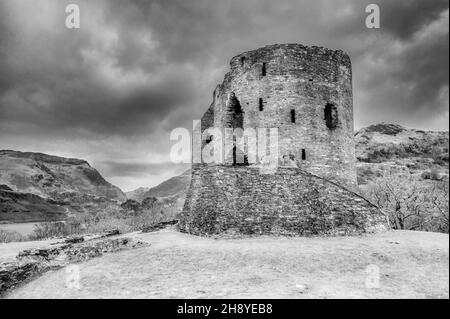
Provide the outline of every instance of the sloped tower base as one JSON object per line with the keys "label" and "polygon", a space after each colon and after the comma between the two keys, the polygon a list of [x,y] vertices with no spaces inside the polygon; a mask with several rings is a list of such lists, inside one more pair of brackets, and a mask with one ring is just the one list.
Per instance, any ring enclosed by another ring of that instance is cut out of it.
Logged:
{"label": "sloped tower base", "polygon": [[356,235],[387,230],[389,228],[386,216],[375,206],[359,195],[339,185],[296,168],[279,168],[275,174],[262,174],[257,167],[215,166],[198,166],[193,168],[191,186],[188,192],[184,208],[180,218],[179,229],[184,232],[197,235],[235,234],[254,235],[274,235],[297,236],[322,235],[334,236],[339,235]]}

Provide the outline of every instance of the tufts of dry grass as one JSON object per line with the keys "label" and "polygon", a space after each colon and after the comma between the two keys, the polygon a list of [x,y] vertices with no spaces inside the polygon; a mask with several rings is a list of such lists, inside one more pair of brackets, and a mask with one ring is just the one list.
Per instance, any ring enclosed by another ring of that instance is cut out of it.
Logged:
{"label": "tufts of dry grass", "polygon": [[40,223],[35,225],[32,234],[25,236],[13,231],[5,230],[0,230],[0,243],[7,243],[17,241],[27,241],[42,240],[80,234],[97,233],[115,229],[119,230],[122,234],[141,230],[145,227],[162,222],[176,219],[178,211],[172,209],[167,207],[160,207],[158,206],[153,209],[149,209],[137,212],[125,212],[121,210],[102,210],[93,214],[87,213],[68,218],[66,221],[51,221]]}
{"label": "tufts of dry grass", "polygon": [[145,234],[127,234],[151,243],[148,247],[107,255],[78,265],[80,277],[80,289],[74,289],[66,286],[67,272],[63,269],[44,275],[10,293],[9,298],[449,298],[449,243],[447,234],[404,231],[392,231],[369,236],[325,238],[318,237],[304,238],[280,238],[264,236],[256,238],[234,239],[217,239],[197,237],[168,230]]}
{"label": "tufts of dry grass", "polygon": [[0,229],[0,243],[20,242],[23,241],[27,240],[27,237],[22,235],[19,233],[14,231],[4,230]]}

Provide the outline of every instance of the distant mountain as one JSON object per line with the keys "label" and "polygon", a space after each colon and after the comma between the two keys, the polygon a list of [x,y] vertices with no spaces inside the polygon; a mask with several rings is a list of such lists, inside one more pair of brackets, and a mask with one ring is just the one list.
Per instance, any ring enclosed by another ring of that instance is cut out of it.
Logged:
{"label": "distant mountain", "polygon": [[125,194],[117,187],[106,181],[97,170],[92,167],[85,160],[59,157],[40,153],[22,152],[7,150],[0,150],[0,222],[30,222],[63,219],[74,214],[87,213],[94,213],[100,211],[110,211],[120,205],[126,198]]}
{"label": "distant mountain", "polygon": [[176,214],[180,212],[184,204],[186,194],[190,184],[191,178],[191,171],[190,169],[179,175],[171,178],[152,188],[140,188],[131,192],[126,193],[130,201],[134,201],[141,203],[156,198],[166,212],[170,215],[176,218]]}
{"label": "distant mountain", "polygon": [[412,175],[420,178],[424,173],[432,171],[443,179],[448,179],[449,165],[449,132],[429,131],[410,129],[394,124],[387,124],[383,123],[369,126],[358,131],[355,135],[358,176],[358,184],[365,184],[372,179],[380,177],[387,171],[397,174],[403,174]]}
{"label": "distant mountain", "polygon": [[391,124],[377,124],[361,129],[355,134],[356,146],[356,154],[359,161],[373,163],[377,163],[399,159],[417,157],[433,159],[439,165],[448,163],[449,155],[449,132],[442,132],[424,131],[412,129],[407,129],[399,125]]}
{"label": "distant mountain", "polygon": [[145,193],[149,191],[150,189],[151,188],[141,187],[132,191],[126,192],[125,193],[127,198],[133,200],[138,201],[142,201],[145,197]]}
{"label": "distant mountain", "polygon": [[37,195],[44,198],[49,198],[60,200],[68,194],[93,195],[91,196],[104,197],[113,200],[122,201],[126,200],[125,194],[117,187],[111,184],[104,179],[97,170],[90,166],[88,162],[78,159],[66,158],[37,153],[12,151],[8,150],[0,150],[0,184],[6,185],[16,192],[29,193]]}
{"label": "distant mountain", "polygon": [[151,197],[155,197],[159,199],[179,198],[177,197],[184,196],[190,184],[191,176],[191,170],[188,170],[180,175],[171,178],[152,188],[146,189],[141,188],[131,192],[127,193],[128,198],[141,202],[146,198]]}

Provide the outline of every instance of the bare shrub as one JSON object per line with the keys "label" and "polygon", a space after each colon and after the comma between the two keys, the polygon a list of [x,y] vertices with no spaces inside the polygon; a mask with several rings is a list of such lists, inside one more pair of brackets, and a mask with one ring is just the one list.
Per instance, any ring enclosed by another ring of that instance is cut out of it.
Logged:
{"label": "bare shrub", "polygon": [[394,229],[409,230],[417,230],[449,233],[448,201],[449,191],[447,183],[437,182],[423,182],[417,181],[410,177],[407,178],[396,175],[388,175],[367,185],[364,193],[372,202],[380,207],[388,214],[391,225]]}
{"label": "bare shrub", "polygon": [[84,224],[88,233],[96,232],[100,232],[112,229],[118,229],[123,233],[141,230],[145,226],[154,224],[166,220],[165,214],[160,214],[160,210],[155,208],[153,209],[147,209],[137,212],[133,211],[133,212],[120,211],[113,213],[109,211],[103,211],[98,213],[84,221]]}
{"label": "bare shrub", "polygon": [[432,225],[436,225],[434,231],[449,233],[449,184],[445,182],[441,183],[435,183],[432,190],[429,195],[429,200],[433,208],[432,215]]}
{"label": "bare shrub", "polygon": [[26,236],[24,236],[18,232],[5,230],[0,229],[0,243],[4,243],[15,242],[24,241],[26,240]]}
{"label": "bare shrub", "polygon": [[51,221],[38,224],[34,225],[33,233],[29,236],[29,240],[39,240],[51,238],[56,237],[62,237],[70,235],[75,234],[81,233],[80,222],[75,219],[70,219],[67,221]]}
{"label": "bare shrub", "polygon": [[118,229],[121,233],[125,233],[142,230],[145,227],[173,219],[176,213],[174,208],[167,206],[162,203],[160,203],[149,208],[144,208],[137,210],[126,210],[120,207],[108,207],[108,209],[100,210],[90,214],[88,213],[78,215],[63,222],[57,222],[51,221],[39,224],[35,226],[33,234],[29,236],[29,240],[38,240],[56,237],[63,237],[76,234],[91,233],[95,233],[102,232],[114,229]]}
{"label": "bare shrub", "polygon": [[155,198],[149,198],[142,204],[130,209],[127,205],[123,206],[109,204],[99,209],[78,214],[63,221],[49,221],[37,224],[33,227],[33,233],[27,236],[11,231],[0,230],[0,242],[7,242],[33,240],[40,240],[58,237],[64,237],[72,235],[92,233],[97,233],[116,229],[123,233],[139,231],[146,227],[160,223],[176,219],[180,210],[178,206],[171,204],[171,201],[159,201]]}

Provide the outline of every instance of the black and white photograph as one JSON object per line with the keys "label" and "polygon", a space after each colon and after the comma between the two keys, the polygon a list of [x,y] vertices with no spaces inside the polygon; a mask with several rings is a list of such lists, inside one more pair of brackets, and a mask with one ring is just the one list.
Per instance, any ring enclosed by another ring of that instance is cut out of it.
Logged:
{"label": "black and white photograph", "polygon": [[277,301],[287,300],[289,306],[306,299],[449,299],[449,0],[0,0],[0,299],[144,299],[156,304],[164,299],[171,304],[162,311],[168,315],[207,317],[265,317],[282,313]]}

